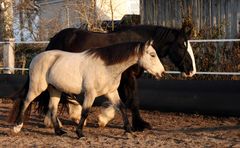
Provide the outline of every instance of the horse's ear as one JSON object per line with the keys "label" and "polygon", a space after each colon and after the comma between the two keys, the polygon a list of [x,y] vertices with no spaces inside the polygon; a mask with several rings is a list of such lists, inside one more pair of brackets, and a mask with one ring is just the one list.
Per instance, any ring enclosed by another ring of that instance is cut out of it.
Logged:
{"label": "horse's ear", "polygon": [[190,38],[193,27],[189,25],[183,25],[181,31],[182,29],[183,33],[188,37],[186,38]]}
{"label": "horse's ear", "polygon": [[153,40],[151,39],[149,40],[145,43],[145,47],[149,47],[149,46],[153,45]]}

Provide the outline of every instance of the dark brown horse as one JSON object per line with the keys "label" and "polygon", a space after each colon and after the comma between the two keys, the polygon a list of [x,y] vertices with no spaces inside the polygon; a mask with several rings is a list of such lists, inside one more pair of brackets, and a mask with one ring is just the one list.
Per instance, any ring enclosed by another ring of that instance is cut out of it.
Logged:
{"label": "dark brown horse", "polygon": [[[162,58],[168,56],[178,69],[186,76],[190,76],[194,75],[196,71],[194,58],[191,47],[190,43],[188,41],[192,30],[187,27],[184,27],[180,29],[170,28],[158,26],[146,25],[141,25],[137,26],[133,26],[123,27],[113,32],[107,33],[99,33],[87,31],[75,28],[68,28],[61,31],[54,36],[50,41],[46,49],[47,50],[57,49],[69,51],[74,52],[81,52],[87,49],[92,48],[103,47],[119,43],[136,41],[145,42],[150,39],[154,40],[153,41],[153,46],[156,50],[159,57]],[[139,110],[139,105],[138,100],[136,97],[136,79],[140,77],[143,71],[142,68],[137,65],[134,65],[125,71],[122,76],[120,85],[118,89],[120,96],[122,100],[130,109],[132,113],[132,124],[133,130],[140,131],[144,130],[146,128],[151,128],[150,124],[143,120],[140,115]],[[38,98],[40,106],[44,106],[45,110],[48,106],[48,102],[46,102],[46,98],[42,99],[43,95]],[[46,91],[44,97],[48,97]]]}

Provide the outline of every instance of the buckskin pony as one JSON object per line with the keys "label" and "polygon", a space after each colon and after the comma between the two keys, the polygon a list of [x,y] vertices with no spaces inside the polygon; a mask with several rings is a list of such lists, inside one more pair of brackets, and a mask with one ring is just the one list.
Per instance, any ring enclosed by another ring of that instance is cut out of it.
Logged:
{"label": "buckskin pony", "polygon": [[[57,115],[58,104],[61,98],[61,93],[64,92],[68,94],[73,94],[77,95],[84,92],[84,99],[80,122],[76,129],[76,131],[78,138],[83,137],[83,124],[96,97],[104,95],[115,107],[119,109],[122,115],[125,132],[131,132],[131,127],[128,120],[125,107],[120,98],[117,90],[120,83],[121,76],[124,71],[132,65],[137,64],[144,68],[148,72],[158,78],[160,78],[162,74],[165,70],[150,42],[143,43],[139,42],[131,42],[127,43],[117,44],[111,46],[100,48],[94,48],[78,53],[74,53],[58,50],[52,50],[43,52],[35,56],[31,62],[29,68],[29,76],[25,86],[28,90],[25,97],[19,100],[19,105],[14,107],[12,113],[17,115],[14,121],[16,125],[12,128],[15,133],[20,132],[23,125],[24,114],[31,102],[44,91],[48,91],[50,95],[49,109],[51,110],[51,119],[53,123],[56,136],[66,133],[60,126],[58,122]],[[75,66],[68,66],[73,65]]]}

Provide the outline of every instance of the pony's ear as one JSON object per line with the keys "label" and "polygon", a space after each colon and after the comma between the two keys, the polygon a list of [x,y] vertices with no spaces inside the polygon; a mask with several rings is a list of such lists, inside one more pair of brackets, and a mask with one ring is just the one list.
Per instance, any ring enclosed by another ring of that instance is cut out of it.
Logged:
{"label": "pony's ear", "polygon": [[183,33],[188,37],[186,38],[190,38],[193,27],[189,25],[183,25],[181,31],[182,29]]}
{"label": "pony's ear", "polygon": [[149,47],[149,46],[153,45],[153,40],[151,39],[149,40],[145,43],[145,47]]}

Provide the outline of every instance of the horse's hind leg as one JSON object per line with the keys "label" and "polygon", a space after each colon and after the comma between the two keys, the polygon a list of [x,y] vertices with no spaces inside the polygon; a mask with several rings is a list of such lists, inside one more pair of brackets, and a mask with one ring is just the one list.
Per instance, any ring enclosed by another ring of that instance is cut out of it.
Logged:
{"label": "horse's hind leg", "polygon": [[[77,101],[73,99],[68,99],[68,104],[67,102],[68,108],[68,110],[69,118],[76,123],[79,124],[81,114],[82,110],[82,108],[81,104]],[[84,124],[85,126],[86,124],[86,119]],[[75,97],[74,95],[73,97]],[[76,97],[75,99],[77,99]]]}
{"label": "horse's hind leg", "polygon": [[127,110],[126,107],[120,99],[119,95],[117,90],[111,93],[109,93],[105,96],[112,102],[112,104],[117,106],[119,108],[122,115],[124,126],[125,131],[127,132],[131,132],[132,130],[131,131],[131,126],[128,119],[126,111]]}
{"label": "horse's hind leg", "polygon": [[115,109],[113,105],[112,104],[110,105],[106,108],[101,111],[101,114],[98,115],[98,125],[101,127],[105,127],[109,121],[113,119],[115,115]]}
{"label": "horse's hind leg", "polygon": [[30,88],[29,88],[26,99],[25,100],[21,100],[19,107],[16,109],[18,112],[15,123],[17,124],[13,127],[13,132],[16,133],[20,132],[23,125],[23,121],[25,112],[28,107],[33,100],[42,92],[38,91],[40,92],[36,91],[34,91]]}
{"label": "horse's hind leg", "polygon": [[66,132],[62,130],[59,123],[59,118],[58,120],[57,115],[58,105],[60,100],[61,94],[61,92],[51,86],[48,87],[48,88],[50,96],[49,107],[49,114],[50,112],[52,122],[54,127],[55,133],[57,135],[62,135],[66,133]]}

